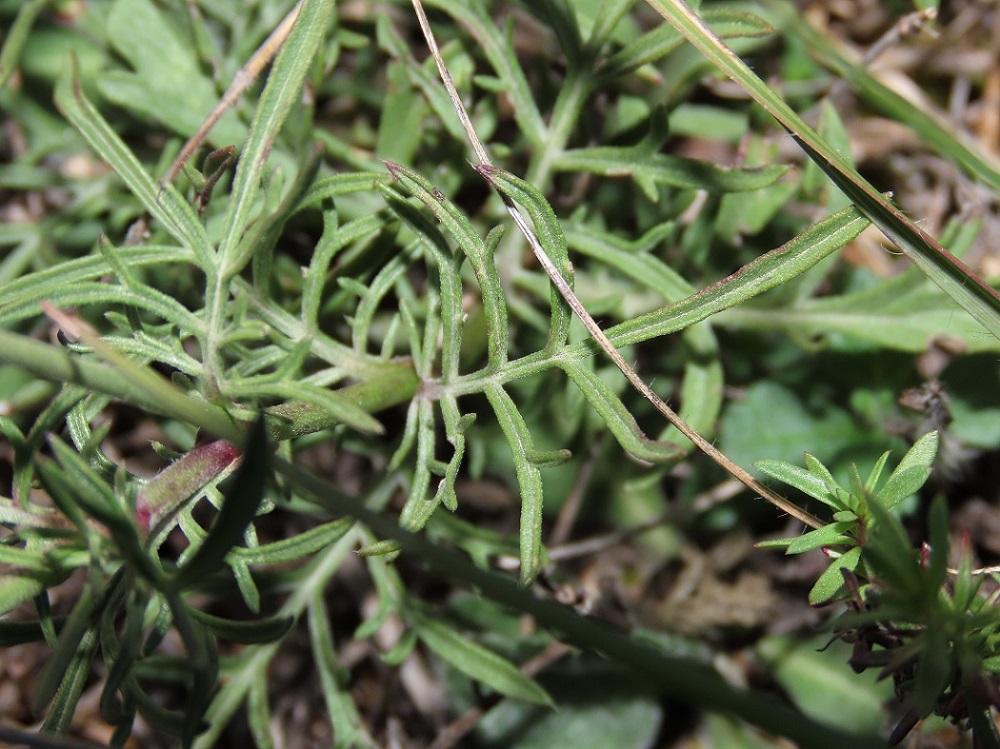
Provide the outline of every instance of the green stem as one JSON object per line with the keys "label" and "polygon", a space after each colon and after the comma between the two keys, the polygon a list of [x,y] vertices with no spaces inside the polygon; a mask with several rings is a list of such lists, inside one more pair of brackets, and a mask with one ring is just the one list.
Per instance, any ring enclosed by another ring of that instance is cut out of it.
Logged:
{"label": "green stem", "polygon": [[[549,124],[541,144],[533,150],[526,180],[544,194],[551,180],[554,164],[563,153],[570,136],[579,119],[585,99],[590,90],[586,78],[577,71],[570,70],[567,75],[567,81],[557,97]],[[511,231],[504,239],[495,257],[503,288],[509,299],[513,293],[514,279],[522,272],[520,258],[524,243],[520,234]]]}
{"label": "green stem", "polygon": [[224,283],[218,270],[212,270],[206,280],[206,331],[204,339],[204,352],[203,359],[206,382],[211,392],[217,397],[222,394],[222,374],[224,370],[221,351],[221,341],[225,319],[225,301],[228,296]]}
{"label": "green stem", "polygon": [[0,331],[0,361],[21,367],[40,378],[54,382],[79,384],[90,390],[103,393],[152,412],[198,426],[220,437],[232,440],[241,439],[241,432],[226,412],[217,406],[184,394],[165,381],[151,385],[114,366],[84,358],[69,351],[6,331]]}
{"label": "green stem", "polygon": [[542,145],[535,151],[525,179],[543,193],[547,190],[552,174],[554,164],[563,153],[570,137],[579,120],[586,97],[590,90],[587,77],[571,70],[556,100],[548,128]]}
{"label": "green stem", "polygon": [[[157,414],[195,425],[225,439],[242,443],[242,431],[225,410],[218,406],[185,394],[168,382],[152,379],[157,376],[149,369],[147,377],[138,377],[136,373],[113,365],[81,357],[69,351],[5,331],[0,331],[0,362],[21,367],[43,380],[62,383],[74,383]],[[388,362],[374,375],[341,391],[345,397],[365,411],[374,412],[408,401],[416,394],[420,381],[409,360]],[[276,440],[290,439],[334,426],[339,422],[326,411],[304,403],[292,402],[267,409],[267,413],[283,418],[269,425],[269,438]]]}
{"label": "green stem", "polygon": [[[412,400],[421,381],[410,360],[395,363],[380,374],[357,384],[351,385],[338,391],[347,401],[368,412],[374,412]],[[265,410],[268,415],[281,417],[280,421],[269,424],[268,432],[271,439],[278,440],[290,439],[332,427],[340,422],[327,411],[311,404],[299,402],[289,402]]]}

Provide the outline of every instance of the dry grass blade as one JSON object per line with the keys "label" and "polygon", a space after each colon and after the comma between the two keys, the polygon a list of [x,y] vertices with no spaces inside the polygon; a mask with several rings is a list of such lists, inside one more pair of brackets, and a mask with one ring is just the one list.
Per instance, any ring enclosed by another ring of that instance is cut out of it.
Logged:
{"label": "dry grass blade", "polygon": [[[783,511],[811,527],[818,528],[823,525],[817,518],[764,486],[744,469],[737,465],[691,427],[649,387],[627,362],[597,323],[584,307],[544,250],[537,236],[513,202],[502,196],[511,218],[527,240],[539,262],[563,298],[584,325],[589,333],[637,391],[641,394],[673,425],[704,453],[743,484]],[[469,140],[481,163],[476,169],[492,184],[491,174],[495,171],[485,147],[477,135],[441,55],[420,0],[411,0],[430,51],[436,62],[442,79]]]}
{"label": "dry grass blade", "polygon": [[299,0],[294,7],[261,45],[248,62],[235,75],[232,82],[215,107],[199,128],[184,145],[164,176],[163,183],[170,183],[174,181],[184,165],[208,136],[212,129],[226,111],[233,106],[238,98],[253,82],[263,69],[274,57],[287,37],[302,5],[303,0]]}

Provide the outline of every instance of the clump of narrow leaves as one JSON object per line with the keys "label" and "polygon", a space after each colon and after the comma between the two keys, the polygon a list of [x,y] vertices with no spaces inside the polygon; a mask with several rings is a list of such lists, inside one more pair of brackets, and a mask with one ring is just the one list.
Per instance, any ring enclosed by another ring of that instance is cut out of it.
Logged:
{"label": "clump of narrow leaves", "polygon": [[836,635],[855,645],[849,665],[857,672],[877,668],[881,679],[891,677],[904,712],[889,740],[899,743],[919,721],[935,713],[973,731],[979,746],[1000,746],[990,709],[1000,707],[1000,611],[996,607],[998,591],[986,596],[980,592],[983,577],[973,573],[967,548],[963,548],[958,570],[948,570],[950,547],[948,516],[944,498],[936,498],[928,514],[928,541],[916,550],[894,510],[922,486],[930,475],[938,444],[938,433],[930,432],[915,443],[885,482],[881,481],[889,454],[883,454],[864,482],[853,465],[848,490],[841,486],[819,460],[806,453],[806,469],[781,461],[761,461],[756,465],[767,474],[799,489],[832,509],[831,522],[796,538],[766,542],[766,546],[785,547],[790,555],[821,548],[833,560],[810,591],[809,600],[815,605],[845,598],[849,610],[836,621]]}
{"label": "clump of narrow leaves", "polygon": [[984,576],[973,572],[967,547],[962,549],[958,570],[949,570],[948,514],[943,497],[935,500],[929,511],[929,540],[919,552],[914,549],[899,519],[879,505],[874,505],[875,526],[862,555],[868,581],[846,570],[841,573],[851,593],[848,612],[836,623],[839,636],[855,644],[851,664],[857,673],[876,667],[882,679],[891,677],[904,712],[890,738],[892,744],[901,741],[917,722],[933,714],[947,718],[963,729],[971,728],[978,747],[998,747],[1000,739],[990,710],[1000,707],[1000,613],[997,606],[998,591],[985,595],[980,591]]}
{"label": "clump of narrow leaves", "polygon": [[867,546],[880,512],[888,513],[922,487],[930,475],[939,440],[937,432],[931,432],[916,442],[885,482],[881,483],[889,452],[883,454],[863,482],[856,466],[851,466],[849,489],[842,487],[823,464],[811,454],[805,453],[805,469],[783,461],[763,460],[755,464],[761,471],[796,488],[830,508],[832,512],[831,522],[798,537],[767,542],[763,546],[786,548],[787,554],[798,554],[821,548],[834,559],[810,591],[809,602],[814,605],[829,602],[845,590],[842,571],[856,572],[862,564],[862,551]]}

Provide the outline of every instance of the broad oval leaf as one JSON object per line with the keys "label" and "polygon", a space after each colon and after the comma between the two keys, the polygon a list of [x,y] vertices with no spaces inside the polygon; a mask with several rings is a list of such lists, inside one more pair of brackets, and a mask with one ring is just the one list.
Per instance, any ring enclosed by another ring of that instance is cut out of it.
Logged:
{"label": "broad oval leaf", "polygon": [[939,432],[931,431],[920,438],[908,451],[894,471],[890,479],[897,474],[915,467],[931,468],[936,456],[939,443]]}
{"label": "broad oval leaf", "polygon": [[930,474],[932,465],[937,453],[939,435],[937,431],[932,431],[920,438],[910,449],[890,476],[887,482],[877,493],[878,500],[887,508],[891,509],[916,492],[926,481]]}
{"label": "broad oval leaf", "polygon": [[888,509],[892,509],[905,499],[914,494],[923,486],[932,471],[929,467],[915,466],[901,472],[897,469],[884,486],[876,495],[879,502]]}

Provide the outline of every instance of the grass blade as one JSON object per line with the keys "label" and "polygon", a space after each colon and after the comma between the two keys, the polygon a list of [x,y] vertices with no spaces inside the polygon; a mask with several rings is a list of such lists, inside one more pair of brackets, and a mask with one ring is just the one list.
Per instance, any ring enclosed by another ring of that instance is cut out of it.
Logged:
{"label": "grass blade", "polygon": [[291,108],[298,98],[306,75],[323,38],[326,33],[332,5],[328,0],[308,0],[302,4],[297,18],[275,62],[261,96],[247,142],[240,157],[227,216],[225,234],[219,249],[223,280],[232,277],[251,259],[247,251],[240,253],[244,231],[249,221],[252,208],[261,189],[261,179],[268,153]]}
{"label": "grass blade", "polygon": [[1000,295],[906,217],[856,171],[850,164],[811,129],[796,113],[718,38],[683,0],[646,0],[650,5],[675,27],[704,55],[741,86],[784,127],[803,150],[854,203],[893,242],[933,281],[995,336],[1000,338]]}
{"label": "grass blade", "polygon": [[80,132],[90,145],[116,172],[125,182],[129,189],[151,215],[163,224],[164,228],[195,253],[202,268],[207,269],[213,265],[211,243],[193,208],[183,200],[172,186],[157,184],[85,95],[81,86],[77,62],[71,56],[71,64],[56,86],[55,101],[60,111]]}
{"label": "grass blade", "polygon": [[782,25],[801,37],[803,46],[814,59],[840,79],[845,81],[869,104],[892,119],[908,126],[926,143],[964,170],[968,175],[982,180],[994,190],[1000,190],[1000,165],[985,152],[981,151],[961,130],[935,116],[934,112],[919,108],[883,84],[864,68],[849,61],[839,52],[827,37],[814,29],[789,3],[768,3],[774,5],[782,15]]}
{"label": "grass blade", "polygon": [[0,90],[4,87],[16,68],[19,59],[32,27],[39,14],[52,0],[29,0],[22,4],[15,20],[9,29],[0,52]]}

